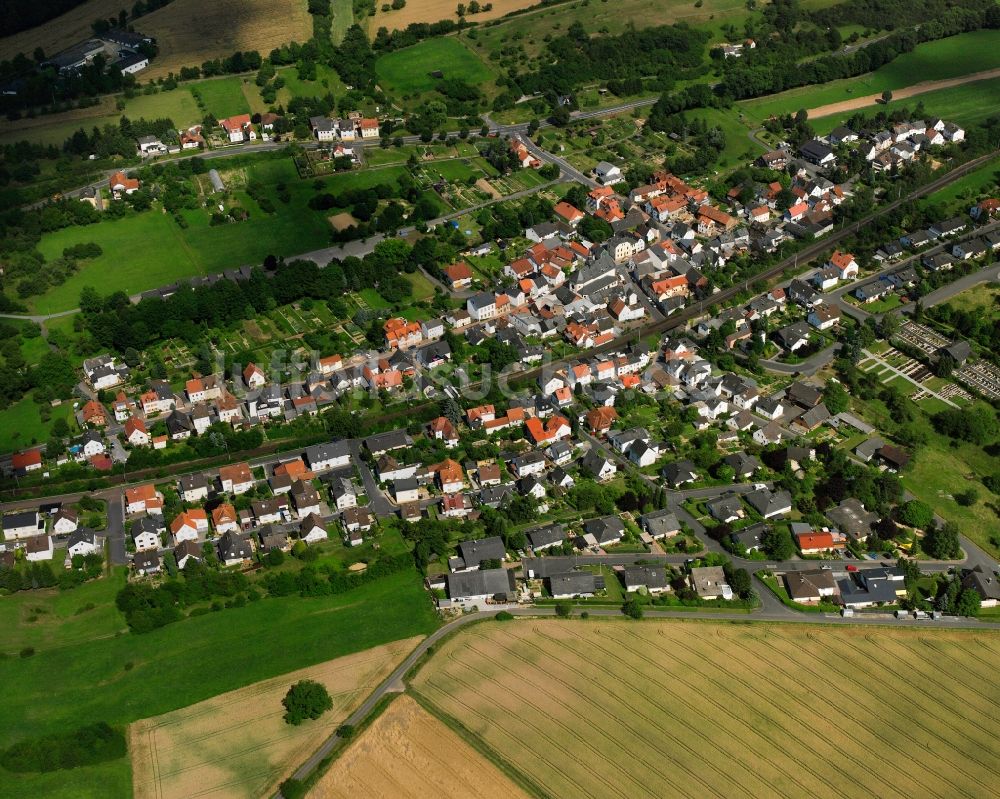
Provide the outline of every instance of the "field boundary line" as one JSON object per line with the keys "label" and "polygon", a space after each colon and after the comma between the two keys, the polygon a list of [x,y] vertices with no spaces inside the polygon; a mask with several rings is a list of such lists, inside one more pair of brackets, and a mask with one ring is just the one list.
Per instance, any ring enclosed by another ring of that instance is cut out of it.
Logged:
{"label": "field boundary line", "polygon": [[[920,82],[907,87],[892,90],[892,100],[903,100],[929,92],[1000,77],[1000,67],[950,78]],[[883,93],[877,93],[828,104],[807,110],[808,119],[812,120],[857,110],[877,104]]]}
{"label": "field boundary line", "polygon": [[538,799],[556,799],[539,785],[503,757],[460,721],[436,706],[430,698],[425,696],[417,689],[412,687],[405,693],[428,713],[461,737],[468,745],[484,757],[519,786]]}

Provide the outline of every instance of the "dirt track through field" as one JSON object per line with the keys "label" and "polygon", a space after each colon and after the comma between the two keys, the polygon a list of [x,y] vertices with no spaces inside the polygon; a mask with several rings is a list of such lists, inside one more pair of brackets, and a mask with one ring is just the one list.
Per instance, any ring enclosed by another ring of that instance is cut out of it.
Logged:
{"label": "dirt track through field", "polygon": [[438,799],[527,799],[527,795],[505,775],[443,723],[429,714],[413,699],[405,695],[395,699],[391,705],[335,763],[309,794],[314,799],[421,799],[432,796]]}
{"label": "dirt track through field", "polygon": [[[892,101],[901,100],[936,90],[950,88],[968,83],[1000,77],[1000,68],[997,68],[953,78],[918,83],[908,87],[892,90]],[[881,98],[881,93],[877,93],[829,104],[808,110],[808,119],[812,120],[828,116],[847,113],[876,104]]]}
{"label": "dirt track through field", "polygon": [[551,797],[766,796],[830,797],[865,793],[888,797],[979,797],[983,786],[1000,780],[1000,743],[993,732],[1000,724],[1000,690],[990,675],[1000,663],[1000,636],[987,632],[837,628],[818,630],[805,627],[671,622],[569,622],[526,620],[503,625],[479,625],[456,636],[417,674],[412,687],[431,707],[453,717]]}
{"label": "dirt track through field", "polygon": [[[419,641],[420,637],[399,641],[266,680],[154,718],[141,720],[129,728],[135,799],[250,799],[270,795],[278,782],[286,777],[330,734]],[[284,722],[281,701],[291,684],[301,679],[313,679],[327,686],[335,706],[318,720],[293,727]],[[197,679],[197,674],[179,675],[178,679]]]}

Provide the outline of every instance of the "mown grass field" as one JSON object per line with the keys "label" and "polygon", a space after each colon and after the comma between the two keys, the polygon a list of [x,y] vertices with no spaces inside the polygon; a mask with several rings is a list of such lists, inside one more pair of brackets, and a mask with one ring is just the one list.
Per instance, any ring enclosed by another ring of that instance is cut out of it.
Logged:
{"label": "mown grass field", "polygon": [[[40,650],[31,659],[12,658],[0,660],[0,680],[18,690],[9,691],[0,709],[0,748],[23,738],[55,732],[98,721],[122,725],[175,710],[243,686],[392,641],[430,633],[438,622],[416,573],[400,573],[334,597],[265,599],[245,606],[188,619],[142,636],[129,634]],[[69,799],[115,799],[131,796],[131,772],[126,758],[101,765],[44,774],[13,774],[0,768],[0,797],[65,797]]]}
{"label": "mown grass field", "polygon": [[382,56],[376,61],[375,70],[381,87],[388,93],[394,95],[410,95],[432,91],[439,79],[432,77],[431,73],[438,70],[442,72],[444,79],[460,79],[473,86],[484,88],[483,84],[494,79],[494,73],[478,56],[466,47],[455,37],[438,37]]}
{"label": "mown grass field", "polygon": [[30,446],[35,443],[46,443],[52,425],[57,418],[65,418],[70,421],[71,429],[77,427],[71,418],[72,410],[72,402],[65,402],[59,406],[51,409],[52,413],[47,423],[42,421],[39,414],[39,408],[29,393],[21,400],[0,411],[0,452],[9,452]]}
{"label": "mown grass field", "polygon": [[422,799],[431,795],[442,799],[526,799],[527,795],[494,765],[453,731],[431,715],[411,698],[404,695],[393,700],[391,704],[338,759],[312,790],[310,796],[316,799],[354,799],[360,796],[392,797],[396,799]]}
{"label": "mown grass field", "polygon": [[[154,718],[141,720],[129,727],[130,755],[133,766],[134,795],[136,799],[185,799],[197,794],[209,794],[217,799],[254,799],[272,794],[280,781],[296,769],[307,753],[334,730],[421,640],[420,636],[386,644],[265,680]],[[289,687],[304,678],[324,684],[334,704],[322,717],[293,727],[284,722],[282,701]]]}
{"label": "mown grass field", "polygon": [[992,676],[1000,654],[1000,637],[996,633],[869,629],[696,622],[525,621],[475,626],[448,641],[414,679],[413,688],[430,707],[490,749],[544,795],[553,797],[776,796],[832,797],[873,793],[883,797],[983,796],[983,787],[1000,780],[1000,743],[995,734],[1000,688]]}
{"label": "mown grass field", "polygon": [[39,650],[78,644],[102,637],[109,637],[127,629],[124,618],[115,605],[115,595],[126,583],[126,570],[118,567],[111,576],[88,582],[71,590],[50,589],[21,592],[0,598],[0,652],[15,656],[24,647],[32,647]]}
{"label": "mown grass field", "polygon": [[[905,87],[922,82],[951,78],[1000,67],[1000,30],[980,30],[922,44],[876,71],[858,77],[835,81],[817,86],[802,87],[766,97],[741,103],[740,107],[746,115],[758,121],[763,121],[773,115],[793,114],[802,108],[809,109],[862,96]],[[914,105],[918,99],[912,97],[907,103]]]}
{"label": "mown grass field", "polygon": [[190,91],[200,96],[208,112],[218,119],[222,119],[239,114],[250,113],[251,109],[243,90],[243,79],[239,77],[228,77],[203,81],[190,85]]}

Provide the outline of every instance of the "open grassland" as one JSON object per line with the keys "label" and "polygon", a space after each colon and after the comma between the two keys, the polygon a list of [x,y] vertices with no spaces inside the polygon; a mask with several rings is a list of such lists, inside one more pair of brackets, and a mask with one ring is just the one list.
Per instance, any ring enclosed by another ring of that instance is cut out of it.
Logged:
{"label": "open grassland", "polygon": [[802,108],[811,109],[889,90],[898,90],[918,83],[955,78],[1000,67],[1000,30],[981,30],[922,44],[876,71],[858,77],[834,81],[822,85],[802,87],[739,104],[745,114],[759,122],[774,115],[793,114]]}
{"label": "open grassland", "polygon": [[[141,720],[129,727],[130,753],[133,766],[134,796],[138,799],[184,799],[195,795],[226,799],[253,799],[271,794],[279,782],[290,774],[309,751],[330,734],[421,640],[417,637],[387,644],[275,677],[155,718]],[[295,727],[284,723],[282,700],[290,686],[304,678],[324,684],[333,700],[333,708],[318,719]]]}
{"label": "open grassland", "polygon": [[[117,726],[170,712],[253,683],[386,643],[429,633],[438,622],[416,572],[395,574],[346,593],[330,597],[269,599],[185,620],[142,636],[129,634],[42,650],[29,659],[11,658],[0,660],[0,681],[18,689],[8,693],[0,709],[0,748],[24,738],[61,731],[101,720]],[[127,758],[100,765],[44,774],[13,774],[0,768],[0,797],[64,797],[68,799],[117,799],[131,796],[131,773]]]}
{"label": "open grassland", "polygon": [[439,80],[430,74],[435,71],[441,71],[444,79],[460,79],[483,90],[483,84],[494,77],[493,73],[478,56],[467,48],[456,37],[438,37],[382,56],[376,61],[375,69],[381,88],[389,94],[408,95],[432,91]]}
{"label": "open grassland", "polygon": [[338,759],[309,794],[316,799],[355,799],[359,797],[392,797],[396,799],[422,799],[432,795],[443,799],[466,799],[473,796],[483,799],[519,799],[528,796],[495,766],[443,723],[428,713],[409,696],[397,697],[385,712]]}
{"label": "open grassland", "polygon": [[114,569],[111,577],[103,577],[67,591],[52,589],[20,592],[0,598],[0,652],[15,656],[23,647],[32,647],[38,650],[75,645],[103,637],[110,637],[127,629],[124,618],[115,605],[115,595],[125,585],[126,568]]}
{"label": "open grassland", "polygon": [[[305,42],[312,34],[312,25],[305,0],[217,0],[207,3],[197,0],[175,0],[168,5],[142,17],[134,23],[135,29],[156,38],[160,53],[147,69],[136,75],[141,82],[176,72],[183,66],[198,66],[205,60],[228,56],[238,50],[258,50],[264,56],[273,48],[290,41]],[[98,17],[117,16],[119,10],[128,5],[119,0],[91,0],[41,26],[0,40],[0,55],[8,59],[20,51],[30,55],[36,47],[42,47],[46,53],[54,53],[92,35],[91,22]]]}
{"label": "open grassland", "polygon": [[412,687],[435,710],[483,743],[549,797],[778,796],[832,797],[875,793],[883,797],[977,797],[1000,778],[1000,743],[995,734],[1000,708],[1000,688],[993,677],[1000,658],[1000,635],[990,632],[956,632],[695,622],[533,621],[478,625],[450,639],[416,677]]}

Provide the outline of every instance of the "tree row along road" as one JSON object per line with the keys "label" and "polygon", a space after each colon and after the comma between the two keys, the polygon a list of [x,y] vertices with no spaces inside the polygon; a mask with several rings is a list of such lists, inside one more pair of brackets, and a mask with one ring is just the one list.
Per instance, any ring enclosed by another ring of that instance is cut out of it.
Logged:
{"label": "tree row along road", "polygon": [[[932,622],[909,619],[895,619],[858,616],[844,618],[835,615],[802,613],[787,608],[779,603],[780,609],[759,609],[750,613],[701,613],[686,611],[645,610],[644,616],[649,619],[743,621],[756,621],[822,625],[913,626],[924,628],[931,624],[937,629],[969,628],[973,629],[1000,628],[1000,623],[981,622],[971,619],[950,618],[945,622]],[[493,617],[500,609],[467,614],[445,624],[423,640],[345,721],[345,725],[356,727],[364,722],[387,696],[405,690],[404,678],[431,649],[434,645],[469,624]],[[315,771],[319,764],[347,740],[334,731],[293,774],[295,779],[305,780]],[[555,607],[514,608],[506,609],[515,616],[551,617],[555,615]],[[609,617],[621,619],[621,612],[615,608],[580,606],[579,610],[587,610],[592,617]],[[284,799],[280,789],[273,799]]]}
{"label": "tree row along road", "polygon": [[[999,155],[1000,150],[995,150],[957,167],[907,195],[881,207],[861,220],[849,224],[753,277],[754,282],[774,280],[790,267],[803,266],[874,220],[909,202],[941,189]],[[723,303],[735,297],[742,287],[738,284],[717,293],[693,306],[664,319],[630,331],[629,337],[641,338],[649,335],[660,334],[681,327],[702,314],[710,306]],[[579,353],[550,362],[544,366],[511,374],[509,378],[519,381],[533,380],[544,372],[579,358]],[[432,400],[384,415],[383,420],[387,421],[398,418],[416,418],[436,405]],[[189,464],[179,463],[159,469],[158,473],[167,476],[180,474],[191,469]],[[621,348],[623,340],[617,339],[606,344],[587,350],[586,354],[605,352]],[[13,498],[19,494],[26,498],[34,498],[30,489],[21,492],[8,490],[3,493]],[[481,388],[481,380],[469,384],[468,388]],[[123,476],[114,476],[113,481],[125,485]],[[281,454],[274,449],[266,454]]]}

